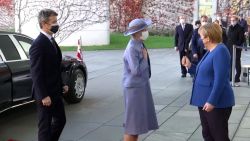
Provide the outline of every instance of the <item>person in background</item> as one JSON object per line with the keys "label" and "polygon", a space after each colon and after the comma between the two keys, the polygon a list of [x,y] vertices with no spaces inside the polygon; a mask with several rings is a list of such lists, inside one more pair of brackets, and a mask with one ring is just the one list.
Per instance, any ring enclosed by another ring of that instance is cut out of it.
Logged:
{"label": "person in background", "polygon": [[240,14],[239,21],[239,25],[243,28],[245,37],[245,40],[243,44],[243,47],[247,47],[247,42],[248,30],[248,26],[247,22],[244,18],[243,14]]}
{"label": "person in background", "polygon": [[248,43],[249,45],[247,46],[250,46],[250,23],[248,26]]}
{"label": "person in background", "polygon": [[200,20],[196,20],[198,21],[195,21],[195,26],[196,28],[194,29],[199,29],[201,25],[201,24]]}
{"label": "person in background", "polygon": [[133,19],[129,24],[128,30],[123,34],[126,36],[132,36],[125,50],[123,59],[124,63],[123,88],[124,89],[125,113],[124,127],[125,131],[124,136],[124,141],[137,141],[139,135],[146,133],[151,130],[155,130],[159,128],[156,116],[149,80],[151,76],[151,72],[150,61],[148,53],[143,41],[146,40],[149,34],[146,28],[152,23],[151,20],[141,19]]}
{"label": "person in background", "polygon": [[181,61],[183,57],[184,56],[188,53],[189,45],[190,41],[192,37],[193,30],[193,26],[190,24],[186,22],[186,17],[184,16],[180,16],[179,19],[180,24],[176,26],[175,31],[175,47],[176,51],[179,51],[180,61],[181,69],[181,73],[182,73],[181,77],[186,77],[187,71],[187,69],[182,65]]}
{"label": "person in background", "polygon": [[[199,28],[195,29],[193,33],[191,42],[192,46],[193,62],[194,63],[198,64],[198,63],[206,52],[204,45],[201,39],[200,40],[200,36],[198,32]],[[206,25],[208,22],[208,17],[206,15],[202,15],[200,19],[201,23],[201,26]]]}
{"label": "person in background", "polygon": [[218,26],[219,24],[222,29],[222,41],[226,46],[227,48],[227,36],[226,29],[224,28],[219,20],[215,20],[214,23],[218,24]]}
{"label": "person in background", "polygon": [[[244,31],[244,29],[239,25],[238,20],[239,20],[237,16],[235,15],[234,15],[230,17],[231,25],[229,27],[227,35],[228,39],[228,41],[227,45],[229,48],[231,55],[232,58],[233,56],[233,45],[235,45],[239,47],[242,47],[245,40]],[[236,86],[240,85],[236,83],[240,82],[241,68],[241,56],[242,48],[236,48],[236,73],[235,78]]]}
{"label": "person in background", "polygon": [[216,16],[216,20],[218,20],[221,26],[226,29],[227,27],[227,22],[224,20],[223,19],[222,13],[218,13]]}
{"label": "person in background", "polygon": [[[228,133],[228,121],[231,114],[232,108],[235,104],[234,94],[229,80],[230,76],[230,69],[231,65],[230,60],[230,54],[228,50],[225,45],[221,43],[222,41],[222,31],[221,27],[217,24],[213,23],[208,24],[203,26],[199,29],[199,33],[204,44],[208,51],[204,56],[194,71],[196,72],[194,80],[190,104],[198,107],[201,122],[202,130],[202,135],[205,141],[230,141]],[[187,58],[183,61],[183,65],[189,68],[197,65],[191,63]]]}

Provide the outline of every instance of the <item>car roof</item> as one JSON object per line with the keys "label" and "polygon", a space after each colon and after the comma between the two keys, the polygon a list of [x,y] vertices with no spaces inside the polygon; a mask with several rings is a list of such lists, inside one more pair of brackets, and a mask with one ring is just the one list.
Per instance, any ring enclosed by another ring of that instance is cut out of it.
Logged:
{"label": "car roof", "polygon": [[18,35],[26,37],[32,39],[32,38],[24,34],[19,33],[15,32],[1,31],[0,30],[0,35]]}

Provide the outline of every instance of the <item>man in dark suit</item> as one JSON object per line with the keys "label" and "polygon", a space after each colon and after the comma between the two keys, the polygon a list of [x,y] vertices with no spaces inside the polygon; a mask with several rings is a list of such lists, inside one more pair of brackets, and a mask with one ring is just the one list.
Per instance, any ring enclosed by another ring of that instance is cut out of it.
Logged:
{"label": "man in dark suit", "polygon": [[[233,49],[233,45],[240,46],[242,46],[244,42],[245,39],[244,34],[244,29],[239,25],[238,20],[239,20],[237,16],[233,15],[230,20],[231,21],[231,25],[229,27],[227,35],[228,37],[228,44],[227,44],[230,50],[230,51],[232,57]],[[241,48],[237,48],[236,51],[236,68],[235,83],[240,82],[241,68],[241,54],[242,50]]]}
{"label": "man in dark suit", "polygon": [[176,25],[175,34],[175,47],[176,51],[179,51],[180,58],[181,72],[182,73],[181,77],[186,77],[187,70],[185,66],[182,65],[181,61],[183,56],[187,55],[189,47],[189,44],[192,36],[193,30],[193,26],[190,24],[186,23],[186,17],[184,16],[180,16],[179,19],[180,23],[177,27]]}
{"label": "man in dark suit", "polygon": [[[239,24],[244,30],[244,35],[247,36],[248,34],[248,26],[247,22],[244,18],[243,14],[240,14],[239,23]],[[247,47],[247,39],[245,36],[245,40],[243,44],[243,47]]]}
{"label": "man in dark suit", "polygon": [[217,13],[216,20],[218,20],[221,26],[226,29],[227,27],[227,23],[224,19],[223,21],[222,14],[223,13]]}
{"label": "man in dark suit", "polygon": [[38,19],[39,24],[41,29],[41,33],[33,42],[31,47],[29,51],[30,57],[31,68],[31,72],[33,84],[32,94],[36,100],[38,109],[38,129],[39,127],[38,136],[38,141],[58,141],[61,133],[66,123],[66,119],[64,107],[62,99],[62,94],[68,92],[68,86],[63,85],[61,75],[61,65],[62,57],[61,50],[52,36],[53,34],[57,32],[59,27],[57,23],[57,15],[58,15],[55,11],[48,9],[44,9],[39,12]]}

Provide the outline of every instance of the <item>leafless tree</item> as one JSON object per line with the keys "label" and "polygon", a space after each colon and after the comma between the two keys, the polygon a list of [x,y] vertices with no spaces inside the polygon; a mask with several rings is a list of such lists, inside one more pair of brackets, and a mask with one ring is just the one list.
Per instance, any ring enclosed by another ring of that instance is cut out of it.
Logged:
{"label": "leafless tree", "polygon": [[0,30],[4,30],[9,31],[14,29],[14,23],[13,14],[11,14],[8,10],[3,7],[0,7]]}
{"label": "leafless tree", "polygon": [[14,25],[13,12],[14,11],[13,8],[13,2],[10,0],[0,0],[0,30],[8,30],[6,31],[12,30],[14,29]]}
{"label": "leafless tree", "polygon": [[96,24],[98,23],[102,23],[108,20],[109,11],[108,4],[108,0],[15,0],[15,14],[18,19],[18,32],[22,32],[22,26],[26,23],[31,19],[36,17],[39,11],[44,8],[49,8],[55,10],[58,14],[58,22],[60,26],[59,31],[54,37],[58,38],[59,43],[63,41],[73,34],[77,31],[80,31],[90,25]]}
{"label": "leafless tree", "polygon": [[60,26],[59,32],[55,35],[59,40],[59,42],[63,41],[64,40],[77,31],[80,31],[87,27],[87,26],[99,23],[107,22],[109,13],[108,0],[70,0],[72,1],[64,0],[57,0],[59,1],[55,6],[55,10],[59,13],[58,22]]}

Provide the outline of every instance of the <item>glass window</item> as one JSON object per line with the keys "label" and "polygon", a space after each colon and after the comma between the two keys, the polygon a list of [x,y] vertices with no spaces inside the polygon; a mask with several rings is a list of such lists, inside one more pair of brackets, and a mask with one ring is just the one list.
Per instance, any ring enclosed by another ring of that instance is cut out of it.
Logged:
{"label": "glass window", "polygon": [[15,46],[12,41],[9,37],[8,35],[0,35],[0,48],[7,61],[14,60],[20,60],[21,58]]}
{"label": "glass window", "polygon": [[2,56],[1,58],[1,53],[0,56],[0,63],[4,62],[3,61]]}
{"label": "glass window", "polygon": [[29,50],[31,46],[32,42],[32,40],[28,38],[21,36],[14,35],[14,36],[17,40],[18,42],[21,46],[25,52],[28,57],[29,57]]}

